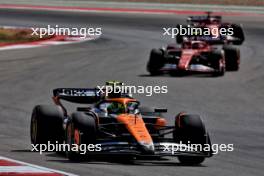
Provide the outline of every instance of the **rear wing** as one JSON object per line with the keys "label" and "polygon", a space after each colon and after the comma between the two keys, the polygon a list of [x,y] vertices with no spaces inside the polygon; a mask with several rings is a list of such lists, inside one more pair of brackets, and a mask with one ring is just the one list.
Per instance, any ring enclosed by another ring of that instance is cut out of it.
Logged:
{"label": "rear wing", "polygon": [[75,103],[86,104],[90,104],[95,103],[101,100],[102,99],[102,95],[99,90],[100,89],[94,88],[58,88],[53,90],[53,96],[59,99]]}
{"label": "rear wing", "polygon": [[216,22],[221,23],[222,19],[222,17],[218,15],[211,15],[214,13],[210,11],[206,11],[208,12],[205,12],[206,16],[190,16],[187,18],[187,22],[190,23],[190,22],[193,23],[209,23],[213,21]]}

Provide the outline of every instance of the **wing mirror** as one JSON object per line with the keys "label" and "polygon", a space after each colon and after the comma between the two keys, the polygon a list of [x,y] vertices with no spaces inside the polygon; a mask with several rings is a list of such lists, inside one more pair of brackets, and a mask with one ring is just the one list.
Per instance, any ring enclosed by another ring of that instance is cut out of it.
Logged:
{"label": "wing mirror", "polygon": [[167,113],[167,109],[165,108],[155,108],[154,111],[156,113]]}
{"label": "wing mirror", "polygon": [[135,115],[139,115],[140,113],[139,109],[135,109],[134,112]]}

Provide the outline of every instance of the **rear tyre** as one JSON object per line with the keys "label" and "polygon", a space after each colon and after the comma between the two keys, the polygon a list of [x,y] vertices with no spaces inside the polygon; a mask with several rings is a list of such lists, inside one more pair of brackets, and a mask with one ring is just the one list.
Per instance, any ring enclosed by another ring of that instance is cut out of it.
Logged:
{"label": "rear tyre", "polygon": [[237,40],[232,42],[234,45],[239,45],[243,44],[243,43],[245,39],[244,33],[242,27],[239,25],[233,24],[232,23],[231,28],[233,28],[234,35],[232,36],[238,39]]}
{"label": "rear tyre", "polygon": [[[74,161],[79,161],[82,159],[84,159],[84,155],[85,155],[87,151],[81,151],[83,154],[80,153],[80,151],[76,150],[75,151],[77,145],[78,146],[82,144],[85,144],[86,146],[90,144],[95,144],[97,127],[96,122],[94,117],[88,113],[82,112],[76,112],[72,114],[72,118],[70,122],[67,125],[66,138],[66,142],[70,147],[71,145],[70,150],[67,151],[66,154],[69,160]],[[75,148],[73,151],[74,146]]]}
{"label": "rear tyre", "polygon": [[220,76],[224,76],[226,70],[225,66],[226,68],[225,63],[225,59],[223,53],[220,51],[214,51],[210,56],[210,61],[211,59],[212,66],[215,70],[215,71],[212,76],[216,76],[216,77]]}
{"label": "rear tyre", "polygon": [[237,71],[239,70],[240,60],[240,51],[239,49],[232,46],[227,45],[223,47],[223,48],[225,52],[226,67],[227,71]]}
{"label": "rear tyre", "polygon": [[[206,132],[206,130],[202,121],[199,115],[198,115],[179,114],[176,118],[175,126],[175,130],[173,134],[174,141],[178,143],[182,142],[184,144],[188,144],[188,142],[191,144],[201,144],[201,146],[204,146],[204,144],[209,144],[211,145],[209,137]],[[201,156],[179,156],[178,158],[181,163],[185,165],[197,165],[201,163],[205,160],[205,157]]]}
{"label": "rear tyre", "polygon": [[64,138],[63,121],[63,116],[64,118],[63,112],[59,106],[39,105],[38,105],[34,107],[31,118],[30,133],[31,139],[31,143],[34,144],[47,144],[49,140],[51,142],[49,143],[54,143],[58,142],[59,143],[63,143]]}
{"label": "rear tyre", "polygon": [[211,62],[211,67],[216,71],[214,72],[213,72],[212,76],[218,77],[219,76],[224,76],[225,74],[226,68],[225,64],[225,60],[223,52],[221,51],[215,50],[217,51],[214,51],[208,55],[209,59],[208,57],[210,64]]}
{"label": "rear tyre", "polygon": [[160,49],[152,49],[151,51],[149,60],[147,64],[147,69],[150,74],[154,76],[155,75],[159,75],[163,72],[159,70],[163,67],[165,63],[163,55],[163,51]]}

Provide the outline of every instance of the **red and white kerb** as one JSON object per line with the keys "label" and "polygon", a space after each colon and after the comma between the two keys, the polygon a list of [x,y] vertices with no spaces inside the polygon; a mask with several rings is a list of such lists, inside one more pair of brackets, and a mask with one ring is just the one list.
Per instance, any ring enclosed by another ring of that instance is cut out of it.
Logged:
{"label": "red and white kerb", "polygon": [[27,163],[15,160],[0,156],[0,176],[76,176],[76,175],[69,173],[64,172],[43,167]]}

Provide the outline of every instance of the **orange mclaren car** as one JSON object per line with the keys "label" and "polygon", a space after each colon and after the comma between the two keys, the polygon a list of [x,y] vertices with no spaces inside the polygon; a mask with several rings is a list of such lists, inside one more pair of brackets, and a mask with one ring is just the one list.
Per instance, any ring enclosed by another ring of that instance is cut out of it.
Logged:
{"label": "orange mclaren car", "polygon": [[[94,154],[99,155],[99,154],[108,155],[108,154],[133,156],[134,158],[142,156],[146,157],[150,156],[153,158],[167,156],[177,157],[181,163],[190,165],[202,163],[206,157],[211,157],[212,155],[210,138],[199,115],[193,115],[185,113],[180,113],[176,115],[174,124],[168,125],[164,115],[167,109],[141,107],[140,102],[126,94],[121,94],[114,96],[106,96],[99,93],[97,89],[61,88],[53,90],[54,95],[53,98],[55,105],[37,105],[33,110],[31,121],[31,140],[32,144],[45,144],[49,143],[58,144],[67,144],[70,146],[77,146],[77,150],[69,150],[65,151],[70,160],[77,160],[83,155],[80,151],[81,145],[96,145],[96,150],[90,150],[85,153],[86,158]],[[62,103],[63,100],[80,105],[71,114]]]}

